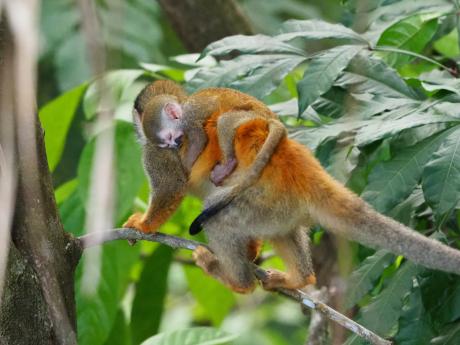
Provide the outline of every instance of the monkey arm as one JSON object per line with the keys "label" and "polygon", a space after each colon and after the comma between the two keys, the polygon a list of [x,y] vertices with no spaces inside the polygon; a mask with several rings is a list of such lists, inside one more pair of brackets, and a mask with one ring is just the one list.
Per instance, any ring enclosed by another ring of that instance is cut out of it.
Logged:
{"label": "monkey arm", "polygon": [[154,232],[172,215],[179,205],[187,190],[187,175],[183,168],[179,154],[174,150],[160,148],[153,145],[147,144],[144,148],[144,165],[146,172],[150,179],[151,195],[149,205],[145,214],[140,213],[136,213],[131,216],[123,226],[137,229],[146,232]]}

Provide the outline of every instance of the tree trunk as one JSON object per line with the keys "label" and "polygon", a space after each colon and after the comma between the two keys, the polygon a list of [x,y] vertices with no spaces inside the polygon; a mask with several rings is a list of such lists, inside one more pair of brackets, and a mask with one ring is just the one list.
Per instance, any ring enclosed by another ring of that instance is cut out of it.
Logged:
{"label": "tree trunk", "polygon": [[234,0],[159,0],[159,2],[186,48],[191,52],[200,52],[210,43],[227,36],[238,34],[252,34],[253,31],[247,19],[242,13]]}
{"label": "tree trunk", "polygon": [[[65,233],[57,212],[52,184],[45,152],[42,130],[36,116],[30,116],[35,127],[36,138],[25,138],[21,145],[18,141],[22,129],[18,127],[18,115],[17,105],[21,98],[21,94],[15,91],[17,81],[13,75],[16,68],[15,45],[6,21],[2,20],[0,27],[0,87],[1,96],[0,113],[0,127],[10,126],[12,133],[12,144],[5,149],[15,152],[15,164],[17,179],[16,198],[8,262],[3,293],[0,300],[0,345],[47,344],[76,344],[76,321],[74,295],[74,271],[81,253],[70,235]],[[31,152],[36,155],[38,165],[28,158]],[[0,138],[0,144],[5,147],[4,138]]]}

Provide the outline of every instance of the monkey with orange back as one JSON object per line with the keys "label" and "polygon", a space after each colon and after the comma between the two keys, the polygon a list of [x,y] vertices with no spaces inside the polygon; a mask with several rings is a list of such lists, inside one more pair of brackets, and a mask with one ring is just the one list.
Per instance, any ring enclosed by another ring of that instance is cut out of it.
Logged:
{"label": "monkey with orange back", "polygon": [[[209,118],[214,117],[221,154],[211,169],[210,180],[216,185],[220,185],[237,165],[233,144],[236,128],[247,121],[258,118],[267,119],[269,126],[269,134],[256,158],[247,173],[221,196],[218,205],[213,205],[215,211],[227,204],[242,190],[256,181],[282,138],[286,136],[286,130],[275,114],[262,103],[254,98],[234,90],[213,88],[204,90],[188,96],[178,84],[167,80],[160,80],[147,85],[136,98],[133,113],[133,119],[139,139],[143,147],[143,161],[145,170],[150,180],[151,190],[150,204],[145,214],[136,213],[130,217],[124,226],[133,227],[146,232],[155,231],[174,211],[182,199],[187,188],[188,175],[194,163],[205,147],[208,137],[204,129],[204,124]],[[179,156],[178,151],[184,140],[186,149]]]}
{"label": "monkey with orange back", "polygon": [[[269,135],[269,120],[262,118],[250,120],[237,127],[234,140],[234,153],[238,164],[236,168],[223,182],[223,187],[215,187],[209,181],[212,170],[221,158],[217,126],[219,113],[213,113],[204,123],[204,129],[208,137],[207,144],[187,175],[188,181],[186,188],[200,192],[205,201],[205,209],[191,226],[192,232],[197,232],[203,224],[208,240],[210,250],[199,246],[193,253],[197,264],[210,274],[219,279],[235,291],[245,293],[253,290],[256,283],[251,262],[261,240],[270,241],[287,266],[287,273],[270,269],[268,277],[263,283],[265,288],[299,288],[315,282],[314,272],[311,262],[307,231],[310,225],[318,223],[328,230],[373,248],[384,248],[426,267],[460,274],[460,252],[420,234],[395,221],[376,212],[360,198],[331,177],[307,148],[296,142],[285,137],[280,141],[256,182],[239,191],[229,204],[221,203],[222,198],[250,169]],[[187,153],[189,143],[182,147],[182,154]],[[174,204],[174,195],[171,195],[168,204]],[[151,216],[162,219],[161,214]],[[168,187],[159,185],[160,189]]]}

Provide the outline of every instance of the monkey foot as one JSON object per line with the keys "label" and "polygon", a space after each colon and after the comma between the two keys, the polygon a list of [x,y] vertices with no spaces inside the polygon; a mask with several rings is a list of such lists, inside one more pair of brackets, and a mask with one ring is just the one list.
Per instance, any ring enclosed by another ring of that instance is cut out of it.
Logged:
{"label": "monkey foot", "polygon": [[130,216],[128,220],[123,224],[123,227],[128,228],[132,228],[138,230],[142,232],[149,233],[155,232],[156,231],[152,230],[148,223],[146,223],[143,219],[144,217],[142,213],[137,212]]}
{"label": "monkey foot", "polygon": [[262,287],[266,290],[272,290],[280,287],[284,287],[284,286],[286,282],[286,274],[277,270],[271,269],[267,270],[266,271],[266,277],[261,281]]}
{"label": "monkey foot", "polygon": [[209,251],[206,247],[202,246],[199,246],[193,251],[192,256],[197,266],[201,267],[205,272],[211,275],[212,275],[212,271],[213,267],[217,266],[217,260],[212,252]]}
{"label": "monkey foot", "polygon": [[266,290],[272,290],[278,288],[295,289],[299,289],[304,287],[308,285],[312,285],[316,284],[316,277],[312,274],[308,276],[303,279],[291,279],[290,275],[276,270],[271,269],[266,271],[267,275],[265,279],[261,281],[262,287]]}
{"label": "monkey foot", "polygon": [[215,165],[211,173],[210,179],[216,186],[220,186],[225,178],[231,174],[236,167],[237,166],[237,162],[236,158],[230,158],[225,164],[219,163]]}

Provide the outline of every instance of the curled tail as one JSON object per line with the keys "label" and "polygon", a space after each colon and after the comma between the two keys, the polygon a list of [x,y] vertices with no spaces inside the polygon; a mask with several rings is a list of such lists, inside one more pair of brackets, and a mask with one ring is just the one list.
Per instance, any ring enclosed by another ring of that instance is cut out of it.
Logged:
{"label": "curled tail", "polygon": [[202,229],[204,223],[232,202],[233,199],[257,181],[261,175],[265,167],[269,162],[273,154],[281,140],[286,137],[287,133],[285,128],[282,123],[277,120],[268,120],[268,125],[269,133],[260,150],[257,154],[252,164],[239,181],[228,190],[218,196],[217,200],[213,200],[211,204],[203,210],[191,224],[189,228],[189,233],[192,235],[198,234]]}
{"label": "curled tail", "polygon": [[460,251],[427,237],[400,223],[375,211],[361,199],[354,195],[350,196],[346,190],[347,194],[341,203],[343,209],[338,212],[333,212],[334,207],[318,209],[319,222],[328,230],[375,249],[386,249],[397,255],[402,255],[409,260],[428,268],[454,273],[460,275]]}

